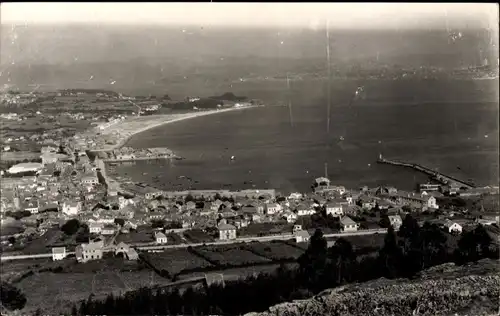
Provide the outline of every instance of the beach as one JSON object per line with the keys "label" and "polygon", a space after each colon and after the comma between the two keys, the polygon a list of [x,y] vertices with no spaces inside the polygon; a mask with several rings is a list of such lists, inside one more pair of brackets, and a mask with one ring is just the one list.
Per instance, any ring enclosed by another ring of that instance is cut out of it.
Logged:
{"label": "beach", "polygon": [[101,132],[101,135],[109,135],[116,134],[120,135],[120,139],[116,144],[103,147],[96,149],[92,149],[93,152],[111,151],[124,146],[130,139],[133,136],[157,127],[168,124],[182,121],[198,117],[205,116],[233,111],[255,108],[261,106],[256,105],[254,106],[248,106],[234,107],[222,109],[202,111],[189,113],[166,115],[155,115],[138,117],[126,120],[122,122],[112,126]]}

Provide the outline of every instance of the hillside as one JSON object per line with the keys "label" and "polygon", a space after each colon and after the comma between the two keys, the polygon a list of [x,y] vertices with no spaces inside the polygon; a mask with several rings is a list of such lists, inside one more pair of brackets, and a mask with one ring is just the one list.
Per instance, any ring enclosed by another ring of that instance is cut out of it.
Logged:
{"label": "hillside", "polygon": [[340,315],[345,316],[364,315],[444,315],[496,315],[499,310],[500,278],[498,271],[498,264],[494,260],[484,259],[475,264],[460,267],[453,264],[446,264],[434,267],[420,274],[417,279],[410,281],[401,279],[397,280],[380,279],[366,283],[349,285],[338,288],[326,290],[310,299],[294,301],[273,306],[267,312],[246,314],[245,316],[275,316]]}

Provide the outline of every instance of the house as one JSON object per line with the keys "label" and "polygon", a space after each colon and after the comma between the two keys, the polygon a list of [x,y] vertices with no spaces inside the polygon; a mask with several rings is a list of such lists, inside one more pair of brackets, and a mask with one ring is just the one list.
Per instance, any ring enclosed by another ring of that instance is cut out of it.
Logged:
{"label": "house", "polygon": [[53,261],[62,260],[66,257],[66,248],[64,247],[53,247],[52,250],[52,257]]}
{"label": "house", "polygon": [[88,226],[89,228],[89,232],[92,233],[96,234],[100,234],[102,230],[104,225],[102,223],[96,222],[90,222]]}
{"label": "house", "polygon": [[372,197],[365,195],[361,195],[360,197],[359,195],[358,201],[360,205],[363,209],[370,210],[376,207],[376,201]]}
{"label": "house", "polygon": [[439,209],[439,205],[437,204],[436,199],[434,196],[430,195],[425,195],[423,198],[424,204],[423,202],[423,206],[424,208],[433,209]]}
{"label": "house", "polygon": [[165,234],[161,232],[157,232],[156,231],[155,236],[156,243],[160,244],[164,244],[167,243],[167,238]]}
{"label": "house", "polygon": [[378,195],[392,195],[397,194],[397,189],[393,187],[380,186],[375,190],[375,194]]}
{"label": "house", "polygon": [[281,211],[282,208],[280,204],[276,203],[269,203],[267,204],[266,205],[266,214],[271,215],[275,214]]}
{"label": "house", "polygon": [[288,199],[295,200],[301,199],[304,196],[300,193],[291,193],[288,198]]}
{"label": "house", "polygon": [[328,202],[326,205],[326,213],[327,215],[331,214],[332,216],[336,217],[344,215],[342,204],[341,204],[337,202]]}
{"label": "house", "polygon": [[218,199],[216,200],[215,201],[211,203],[210,208],[210,209],[214,211],[218,211],[219,210],[221,205],[223,204],[221,200]]}
{"label": "house", "polygon": [[222,240],[227,240],[236,239],[236,227],[232,225],[224,223],[222,223],[218,225],[219,235],[219,239]]}
{"label": "house", "polygon": [[293,228],[293,231],[292,232],[294,233],[298,231],[302,230],[302,225],[300,224],[295,224]]}
{"label": "house", "polygon": [[39,201],[37,200],[31,200],[27,201],[24,201],[21,205],[21,209],[25,210],[23,211],[28,211],[32,214],[37,214],[39,211]]}
{"label": "house", "polygon": [[297,216],[298,217],[296,213],[290,212],[286,212],[283,216],[284,220],[285,218],[288,223],[293,223],[297,220]]}
{"label": "house", "polygon": [[310,235],[308,231],[306,230],[299,230],[294,233],[294,234],[296,242],[299,243],[308,242],[310,238]]}
{"label": "house", "polygon": [[444,228],[449,232],[447,233],[457,233],[461,234],[462,232],[462,226],[459,224],[450,220],[445,220],[444,225],[443,223]]}
{"label": "house", "polygon": [[130,247],[129,245],[123,242],[120,242],[115,248],[115,256],[121,253],[121,254],[129,260],[136,260],[138,259],[138,255],[135,249]]}
{"label": "house", "polygon": [[99,183],[99,181],[97,175],[94,173],[88,173],[84,175],[83,175],[81,180],[83,184],[90,185],[95,185]]}
{"label": "house", "polygon": [[356,232],[358,229],[359,225],[350,218],[347,216],[345,216],[341,218],[340,222],[341,228],[343,232]]}
{"label": "house", "polygon": [[303,216],[312,215],[316,213],[315,209],[311,206],[305,204],[301,204],[297,206],[296,209],[297,216]]}
{"label": "house", "polygon": [[395,229],[393,230],[398,230],[399,228],[402,224],[402,219],[400,215],[390,215],[388,216],[391,226]]}
{"label": "house", "polygon": [[192,201],[188,201],[186,204],[186,209],[188,210],[192,210],[196,209],[196,203]]}
{"label": "house", "polygon": [[104,243],[103,241],[99,241],[97,242],[91,242],[87,244],[82,244],[76,247],[75,252],[76,258],[78,262],[86,262],[90,260],[95,260],[102,259],[103,253]]}
{"label": "house", "polygon": [[112,224],[106,224],[108,225],[104,225],[101,231],[101,234],[107,236],[115,234],[116,230],[116,226]]}
{"label": "house", "polygon": [[75,201],[65,201],[62,206],[62,213],[68,216],[74,216],[78,214],[81,210],[82,206],[81,202]]}

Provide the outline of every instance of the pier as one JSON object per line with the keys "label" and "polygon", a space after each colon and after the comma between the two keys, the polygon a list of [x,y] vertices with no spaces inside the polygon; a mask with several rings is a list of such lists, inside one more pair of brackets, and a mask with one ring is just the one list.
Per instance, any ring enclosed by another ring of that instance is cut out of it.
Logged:
{"label": "pier", "polygon": [[413,169],[419,171],[428,175],[434,180],[439,182],[445,185],[448,185],[453,183],[457,183],[462,187],[471,188],[475,188],[474,184],[468,181],[461,180],[451,176],[443,174],[439,172],[418,164],[393,160],[386,159],[380,156],[376,163],[388,164],[392,165],[405,167]]}

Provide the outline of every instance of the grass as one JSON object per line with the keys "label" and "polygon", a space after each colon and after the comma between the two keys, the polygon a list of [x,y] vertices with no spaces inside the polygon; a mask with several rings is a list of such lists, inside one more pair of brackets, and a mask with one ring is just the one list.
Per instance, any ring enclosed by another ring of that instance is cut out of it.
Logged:
{"label": "grass", "polygon": [[199,229],[190,229],[192,230],[188,230],[183,233],[184,237],[191,242],[196,243],[210,242],[214,241],[214,238],[206,233]]}
{"label": "grass", "polygon": [[180,273],[185,270],[191,270],[201,268],[206,268],[214,266],[205,260],[191,253],[186,249],[176,249],[174,250],[169,250],[162,253],[147,253],[143,254],[144,259],[155,268],[155,270],[159,271],[163,270],[167,271],[170,276],[174,276]]}
{"label": "grass", "polygon": [[203,247],[198,247],[193,249],[194,253],[199,254],[202,258],[206,258],[210,262],[218,266],[238,266],[243,265],[254,264],[271,263],[271,260],[262,256],[256,254],[248,250],[246,250],[244,245],[235,244],[221,247],[213,247],[209,246]]}
{"label": "grass", "polygon": [[297,259],[304,251],[296,247],[291,246],[287,244],[277,242],[261,243],[257,242],[253,242],[246,245],[247,249],[254,253],[269,259],[273,261],[278,261],[290,259]]}
{"label": "grass", "polygon": [[266,223],[254,223],[245,227],[238,231],[239,236],[262,236],[274,234],[278,234],[284,232],[291,233],[293,225],[288,224]]}

